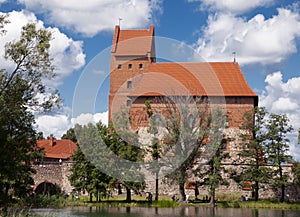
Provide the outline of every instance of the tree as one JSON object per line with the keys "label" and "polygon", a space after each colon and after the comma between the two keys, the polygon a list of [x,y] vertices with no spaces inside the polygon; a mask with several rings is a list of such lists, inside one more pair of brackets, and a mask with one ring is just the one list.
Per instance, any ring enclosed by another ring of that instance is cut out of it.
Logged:
{"label": "tree", "polygon": [[69,128],[65,134],[62,134],[64,135],[60,138],[63,139],[68,139],[76,143],[77,142],[77,138],[76,135],[75,130],[74,128],[70,128],[70,130]]}
{"label": "tree", "polygon": [[37,141],[38,140],[42,140],[45,139],[43,133],[44,132],[39,131],[36,136]]}
{"label": "tree", "polygon": [[[112,178],[102,172],[89,159],[90,155],[86,156],[87,152],[91,152],[96,151],[92,148],[98,143],[97,138],[100,134],[107,135],[107,129],[100,121],[96,126],[89,124],[85,126],[76,125],[76,129],[79,140],[80,145],[77,149],[72,158],[75,162],[71,168],[72,173],[69,178],[71,183],[76,189],[78,191],[87,191],[90,196],[90,202],[92,202],[93,193],[96,197],[97,202],[99,199],[99,193],[101,197],[107,196],[108,190],[111,186],[111,182]],[[72,138],[76,140],[76,137],[74,137],[73,132],[75,132],[74,128],[70,128],[64,136],[66,138]]]}
{"label": "tree", "polygon": [[210,135],[208,141],[205,145],[208,146],[209,151],[207,156],[208,160],[206,167],[202,167],[194,172],[194,173],[204,179],[202,184],[209,186],[210,204],[213,208],[215,205],[215,200],[216,202],[215,193],[217,188],[221,185],[228,185],[229,183],[222,176],[222,171],[225,171],[224,167],[222,167],[222,160],[229,157],[229,155],[226,151],[226,141],[227,140],[223,139],[224,135],[224,130],[226,125],[227,119],[225,112],[221,108],[215,107],[217,108],[212,108],[212,115],[215,119],[211,121],[210,130]]}
{"label": "tree", "polygon": [[[119,111],[114,114],[112,123],[109,127],[110,135],[110,140],[106,143],[109,147],[117,156],[114,166],[120,167],[121,168],[116,170],[124,170],[118,180],[126,189],[126,201],[131,203],[131,189],[137,194],[141,194],[139,192],[145,188],[144,175],[140,172],[141,166],[135,162],[142,162],[144,157],[144,151],[141,146],[138,140],[138,135],[133,132],[130,127],[130,122],[131,122],[128,109],[122,107]],[[121,159],[127,161],[129,161],[129,163],[118,161]],[[121,171],[116,171],[116,174],[120,172]]]}
{"label": "tree", "polygon": [[274,179],[274,186],[281,188],[280,197],[280,201],[283,202],[285,195],[285,187],[288,183],[288,175],[284,173],[283,168],[283,164],[285,164],[292,161],[292,157],[288,154],[289,148],[289,140],[286,135],[294,129],[289,124],[289,120],[286,115],[276,114],[270,114],[268,120],[266,124],[267,136],[267,140],[265,141],[267,161],[269,163],[276,167],[274,171],[275,178]]}
{"label": "tree", "polygon": [[189,176],[189,171],[195,164],[196,160],[201,156],[201,152],[200,148],[202,147],[204,138],[208,135],[211,118],[209,111],[207,98],[206,98],[188,96],[176,96],[160,97],[156,99],[156,103],[161,105],[161,111],[156,111],[157,113],[161,113],[165,120],[164,126],[166,131],[162,147],[162,151],[161,166],[167,167],[166,176],[171,182],[178,184],[180,197],[181,202],[186,200],[186,198],[184,186]]}
{"label": "tree", "polygon": [[271,178],[271,172],[270,168],[266,166],[264,155],[266,151],[266,148],[264,144],[267,138],[267,132],[265,129],[266,121],[266,117],[268,113],[264,107],[257,107],[253,110],[245,113],[244,118],[243,124],[241,127],[242,132],[240,136],[242,140],[242,150],[240,154],[242,161],[246,166],[245,168],[239,177],[239,181],[241,181],[243,186],[245,182],[253,182],[252,187],[254,190],[254,200],[258,202],[259,196],[259,189],[261,183],[268,183]]}
{"label": "tree", "polygon": [[158,175],[160,170],[160,166],[158,162],[159,158],[161,158],[161,147],[159,143],[159,138],[158,140],[157,135],[159,128],[160,123],[159,125],[160,120],[158,120],[157,116],[153,115],[154,113],[151,106],[151,101],[149,100],[148,99],[145,103],[145,108],[149,121],[149,133],[154,136],[153,137],[152,143],[150,149],[148,150],[151,154],[153,160],[155,161],[153,167],[155,168],[151,168],[155,174],[155,200],[158,201],[159,189]]}
{"label": "tree", "polygon": [[[1,166],[0,171],[0,200],[5,202],[11,197],[22,197],[26,195],[30,192],[33,181],[31,174],[35,172],[31,167],[31,163],[40,156],[37,150],[35,139],[36,135],[34,128],[34,121],[33,110],[45,111],[49,110],[59,103],[59,99],[55,92],[45,95],[46,89],[43,79],[48,79],[54,77],[54,68],[49,53],[51,33],[43,29],[37,29],[35,24],[27,24],[22,29],[20,39],[16,41],[5,44],[5,58],[14,64],[13,70],[0,70],[0,102],[1,106],[0,111],[0,150],[1,158],[0,162]],[[7,21],[6,17],[0,16],[0,30],[3,35],[3,26]]]}

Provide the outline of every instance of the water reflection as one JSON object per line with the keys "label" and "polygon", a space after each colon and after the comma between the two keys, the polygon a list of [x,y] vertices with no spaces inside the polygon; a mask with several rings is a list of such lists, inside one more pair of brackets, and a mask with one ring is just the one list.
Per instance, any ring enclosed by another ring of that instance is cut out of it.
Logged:
{"label": "water reflection", "polygon": [[152,208],[142,207],[80,207],[60,209],[38,209],[31,211],[35,214],[38,214],[44,216],[55,216],[60,217],[64,216],[77,217],[94,217],[98,216],[113,217],[143,217],[147,216],[152,217],[152,216],[159,217],[199,217],[197,216],[206,217],[236,217],[240,216],[247,217],[300,217],[300,210],[278,210],[256,209],[227,208],[213,208],[201,206],[199,207],[188,206],[190,207],[164,208]]}

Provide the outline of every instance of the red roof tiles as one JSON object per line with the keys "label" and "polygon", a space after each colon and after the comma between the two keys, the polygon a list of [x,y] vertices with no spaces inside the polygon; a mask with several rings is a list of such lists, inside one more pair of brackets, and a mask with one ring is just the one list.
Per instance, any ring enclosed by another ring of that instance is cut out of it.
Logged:
{"label": "red roof tiles", "polygon": [[114,36],[112,49],[112,53],[117,56],[140,56],[142,55],[147,56],[153,49],[153,45],[154,27],[152,26],[151,25],[149,30],[120,30],[119,26],[116,26]]}
{"label": "red roof tiles", "polygon": [[65,159],[70,159],[70,158],[77,148],[77,145],[73,142],[70,140],[56,140],[50,137],[50,139],[44,140],[37,140],[37,146],[40,148],[44,149],[46,158]]}
{"label": "red roof tiles", "polygon": [[195,62],[193,63],[152,63],[149,68],[149,71],[144,73],[139,77],[133,79],[133,88],[130,94],[132,96],[147,96],[174,95],[185,95],[189,94],[192,95],[215,96],[251,96],[258,97],[249,86],[242,73],[237,63],[229,62]]}

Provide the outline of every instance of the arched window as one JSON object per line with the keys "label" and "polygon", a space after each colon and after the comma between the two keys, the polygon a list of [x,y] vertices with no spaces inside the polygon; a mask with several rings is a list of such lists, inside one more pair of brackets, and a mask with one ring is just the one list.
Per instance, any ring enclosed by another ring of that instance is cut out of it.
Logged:
{"label": "arched window", "polygon": [[132,105],[132,101],[131,100],[127,100],[127,103],[126,104],[128,107]]}

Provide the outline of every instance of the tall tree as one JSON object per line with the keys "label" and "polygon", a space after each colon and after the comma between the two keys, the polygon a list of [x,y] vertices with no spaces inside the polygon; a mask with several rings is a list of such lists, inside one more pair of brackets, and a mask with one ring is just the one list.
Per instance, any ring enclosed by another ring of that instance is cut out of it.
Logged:
{"label": "tall tree", "polygon": [[216,196],[216,189],[221,185],[227,185],[229,184],[226,179],[222,177],[222,172],[226,172],[224,167],[222,165],[222,161],[230,156],[226,150],[226,140],[222,137],[224,137],[224,130],[226,126],[227,118],[225,113],[223,109],[216,107],[212,108],[212,109],[212,116],[214,117],[209,128],[210,128],[210,133],[208,141],[205,145],[207,146],[208,150],[208,155],[202,157],[207,157],[208,159],[207,165],[202,167],[195,171],[195,174],[199,176],[204,180],[201,184],[209,186],[210,204],[213,208],[215,206]]}
{"label": "tall tree", "polygon": [[280,201],[283,202],[285,198],[285,186],[289,183],[288,181],[289,175],[285,174],[283,169],[283,165],[292,161],[292,157],[288,154],[289,150],[289,140],[286,135],[294,129],[289,124],[289,120],[286,115],[276,114],[270,114],[269,118],[266,124],[266,128],[268,132],[267,135],[267,139],[265,143],[267,152],[267,162],[277,167],[274,171],[275,178],[274,179],[274,186],[281,188],[280,197]]}
{"label": "tall tree", "polygon": [[155,176],[155,200],[158,201],[159,189],[159,181],[158,177],[160,169],[159,160],[161,157],[162,148],[160,144],[159,139],[157,135],[160,127],[161,127],[161,121],[158,116],[154,112],[151,106],[151,100],[147,100],[145,103],[145,108],[149,121],[149,127],[148,132],[153,136],[152,143],[150,147],[147,151],[151,152],[151,156],[154,161],[154,163],[151,169],[154,172]]}
{"label": "tall tree", "polygon": [[[31,175],[34,171],[31,167],[31,162],[39,156],[35,144],[36,133],[34,129],[34,117],[32,112],[35,108],[44,111],[49,110],[59,103],[59,99],[54,92],[48,96],[44,95],[46,88],[42,80],[54,77],[54,68],[49,53],[51,33],[43,29],[37,29],[35,24],[27,24],[22,28],[20,39],[16,41],[5,44],[5,58],[14,64],[13,70],[0,70],[0,102],[1,106],[0,111],[0,150],[1,158],[0,162],[1,166],[0,171],[0,200],[6,201],[11,196],[17,197],[26,195],[33,182]],[[0,30],[7,21],[5,17],[0,16]]]}
{"label": "tall tree", "polygon": [[161,163],[165,168],[169,168],[166,172],[166,177],[174,183],[178,184],[180,197],[179,201],[186,201],[186,196],[184,187],[189,175],[190,169],[194,166],[195,160],[201,156],[201,148],[203,144],[202,141],[208,135],[211,117],[209,110],[207,98],[197,97],[188,96],[170,96],[157,98],[155,103],[160,104],[161,106],[161,111],[157,111],[163,115],[165,119],[165,139],[163,143]]}
{"label": "tall tree", "polygon": [[[110,141],[107,143],[109,147],[118,157],[118,158],[126,161],[129,163],[121,162],[117,162],[114,164],[118,166],[122,165],[120,169],[124,170],[118,180],[126,189],[126,201],[131,203],[131,191],[133,190],[136,194],[140,194],[140,191],[145,188],[144,176],[142,172],[140,171],[141,167],[138,162],[143,162],[144,155],[144,151],[141,147],[141,145],[138,140],[138,135],[131,130],[131,121],[129,111],[127,108],[122,107],[119,111],[115,113],[112,121],[113,125],[110,125]],[[121,171],[115,171],[118,173]]]}
{"label": "tall tree", "polygon": [[[90,196],[90,202],[92,202],[92,198],[93,194],[96,196],[96,200],[99,201],[99,194],[102,196],[107,196],[108,190],[111,186],[111,182],[112,178],[107,175],[99,170],[95,164],[95,161],[91,161],[91,152],[96,152],[94,158],[98,154],[94,148],[98,143],[98,138],[101,134],[106,135],[107,133],[107,128],[100,122],[95,126],[91,123],[84,126],[76,125],[76,130],[79,140],[79,145],[76,151],[72,157],[75,162],[72,167],[72,173],[69,178],[73,186],[79,191],[87,191]],[[71,128],[66,135],[65,138],[68,138],[67,134],[74,139],[73,133],[75,129]]]}
{"label": "tall tree", "polygon": [[252,187],[254,190],[254,200],[258,202],[259,196],[259,192],[260,184],[267,183],[271,180],[271,172],[270,168],[266,166],[266,162],[264,158],[264,155],[266,151],[265,142],[267,138],[267,132],[265,128],[268,113],[264,107],[257,107],[253,110],[245,113],[244,118],[243,124],[241,127],[242,134],[241,132],[242,146],[243,148],[240,154],[243,164],[247,165],[239,176],[239,180],[243,186],[247,182],[253,182]]}

